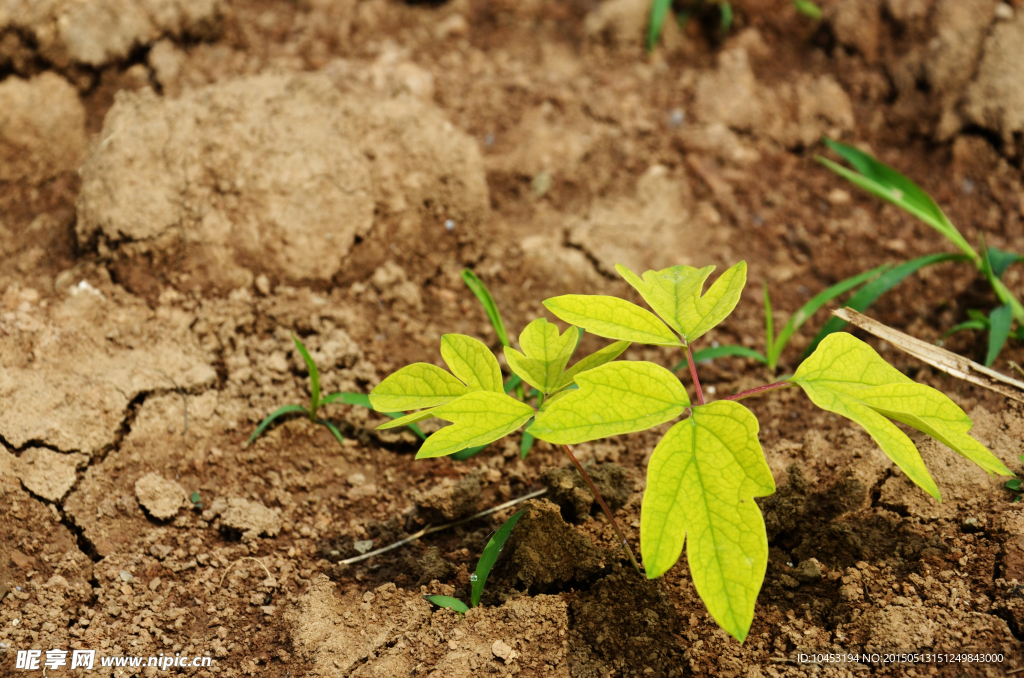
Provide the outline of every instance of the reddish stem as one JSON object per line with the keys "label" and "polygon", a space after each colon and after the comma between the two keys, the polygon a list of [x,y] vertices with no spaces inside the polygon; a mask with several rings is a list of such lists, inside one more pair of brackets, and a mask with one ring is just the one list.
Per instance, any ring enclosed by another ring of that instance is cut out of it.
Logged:
{"label": "reddish stem", "polygon": [[637,573],[642,575],[640,567],[632,552],[624,535],[613,515],[610,509],[600,494],[586,471],[572,452],[570,446],[562,444],[562,447],[565,453],[588,485],[590,490],[610,521],[619,538],[629,560]]}
{"label": "reddish stem", "polygon": [[735,401],[774,390],[778,390],[794,386],[793,382],[783,381],[757,387],[746,391],[723,398],[723,400],[730,400]]}
{"label": "reddish stem", "polygon": [[689,346],[687,344],[686,349],[686,356],[690,371],[695,387],[698,405],[704,405],[705,403],[703,392],[696,370],[695,363]]}

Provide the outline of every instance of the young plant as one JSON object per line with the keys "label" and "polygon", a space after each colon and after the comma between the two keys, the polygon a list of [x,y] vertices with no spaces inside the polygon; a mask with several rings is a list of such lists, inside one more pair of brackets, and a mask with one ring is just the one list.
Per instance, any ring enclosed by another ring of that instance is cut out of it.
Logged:
{"label": "young plant", "polygon": [[[1013,503],[1020,503],[1024,498],[1024,488],[1020,479],[1015,478],[1005,482],[1005,487],[1014,494]],[[1024,455],[1019,455],[1018,458],[1024,466]]]}
{"label": "young plant", "polygon": [[[307,366],[310,379],[310,402],[308,407],[296,404],[285,405],[267,416],[258,426],[244,445],[249,445],[257,438],[276,420],[289,415],[304,414],[314,423],[320,424],[329,429],[339,443],[343,442],[343,436],[336,426],[329,421],[318,416],[318,410],[322,407],[337,402],[344,404],[361,406],[372,409],[368,397],[364,394],[345,392],[333,393],[321,399],[319,371],[305,346],[293,333],[292,340]],[[410,429],[422,439],[427,438],[417,426],[411,424]],[[388,416],[396,418],[402,415],[384,412]]]}
{"label": "young plant", "polygon": [[[979,251],[973,248],[930,196],[915,183],[902,174],[868,154],[853,147],[826,138],[822,141],[851,165],[851,169],[820,156],[815,157],[819,162],[861,188],[897,206],[919,219],[942,235],[958,249],[961,253],[932,255],[914,260],[902,265],[913,268],[907,274],[929,265],[950,260],[970,261],[988,281],[1000,303],[990,314],[984,328],[989,331],[989,342],[985,366],[991,366],[1011,335],[1017,338],[1024,336],[1024,306],[1002,281],[1006,269],[1015,262],[1024,261],[1024,256],[985,246],[983,239]],[[953,329],[983,329],[976,323],[967,322]],[[830,324],[833,331],[846,324],[839,319],[833,319]],[[1011,334],[1011,327],[1014,322],[1018,325],[1016,332]]]}
{"label": "young plant", "polygon": [[[695,0],[688,3],[676,13],[676,20],[680,27],[684,27],[690,17],[695,16],[702,19],[712,14],[717,14],[720,29],[723,34],[728,33],[732,26],[734,17],[732,5],[726,0]],[[659,40],[664,27],[665,20],[673,8],[673,0],[652,0],[646,43],[647,52],[653,52]]]}
{"label": "young plant", "polygon": [[[692,352],[693,343],[732,313],[746,282],[746,264],[742,262],[725,271],[704,294],[704,285],[715,267],[678,266],[637,275],[620,265],[615,268],[655,312],[612,296],[568,295],[545,300],[544,306],[560,320],[595,334],[616,341],[682,348],[686,350],[696,403],[672,372],[652,362],[602,360],[570,375],[552,376],[561,369],[567,339],[539,319],[527,327],[538,334],[521,344],[539,347],[533,364],[508,363],[515,374],[549,392],[536,410],[501,393],[496,360],[475,340],[450,334],[442,338],[442,354],[455,376],[429,364],[411,365],[386,378],[370,397],[378,409],[406,410],[427,408],[406,418],[411,421],[435,415],[454,423],[430,436],[417,456],[440,456],[458,450],[460,444],[498,439],[535,417],[528,430],[537,438],[562,447],[582,472],[568,445],[645,430],[679,419],[663,436],[650,457],[640,522],[640,542],[648,579],[661,576],[677,562],[685,545],[694,586],[717,623],[742,643],[748,632],[767,565],[768,545],[764,521],[754,498],[772,494],[776,487],[759,442],[757,418],[737,400],[798,385],[817,406],[859,423],[914,483],[939,500],[940,492],[912,441],[893,421],[925,432],[993,474],[1014,475],[968,432],[974,424],[959,407],[939,391],[908,379],[863,342],[844,332],[827,336],[789,379],[748,390],[711,403],[705,400]],[[632,563],[636,563],[616,522],[612,521]]]}
{"label": "young plant", "polygon": [[440,607],[451,609],[461,614],[465,614],[470,608],[478,605],[485,587],[487,579],[500,553],[511,534],[516,524],[526,510],[519,511],[506,520],[498,530],[490,539],[482,552],[474,574],[470,576],[471,588],[471,604],[468,606],[460,600],[451,596],[435,595],[424,596],[428,601]]}

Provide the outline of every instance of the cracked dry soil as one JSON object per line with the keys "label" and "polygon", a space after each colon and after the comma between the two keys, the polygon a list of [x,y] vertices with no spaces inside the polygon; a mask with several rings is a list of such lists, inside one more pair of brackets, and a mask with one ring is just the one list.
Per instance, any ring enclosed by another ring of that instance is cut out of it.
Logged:
{"label": "cracked dry soil", "polygon": [[[915,179],[937,199],[968,239],[1024,253],[1024,81],[1015,65],[1024,51],[1024,6],[1017,0],[826,0],[820,24],[801,17],[785,0],[737,0],[729,35],[699,23],[667,27],[662,47],[648,57],[641,48],[648,0],[453,0],[418,4],[389,0],[0,0],[0,601],[0,674],[18,676],[17,650],[94,649],[99,656],[208,655],[212,666],[178,670],[195,676],[854,676],[999,676],[1024,666],[1024,513],[1000,484],[932,440],[915,438],[945,497],[936,504],[906,480],[863,432],[788,391],[751,402],[779,492],[761,502],[770,536],[770,562],[749,639],[741,646],[715,627],[693,589],[684,560],[657,582],[640,581],[624,564],[615,537],[555,450],[541,443],[522,461],[514,438],[467,460],[413,461],[416,440],[406,431],[373,432],[381,418],[363,409],[332,405],[325,413],[346,435],[344,445],[305,419],[286,420],[246,449],[242,444],[267,412],[307,397],[307,375],[289,334],[300,335],[319,365],[325,390],[365,391],[409,361],[437,362],[440,334],[457,331],[499,345],[484,314],[458,275],[468,265],[489,285],[513,335],[542,312],[541,299],[573,291],[631,296],[612,270],[748,262],[751,285],[735,313],[706,339],[761,348],[760,280],[770,283],[778,323],[825,286],[871,267],[943,250],[939,236],[901,212],[860,194],[812,162],[821,134],[860,143]],[[967,268],[949,262],[907,280],[872,309],[879,320],[928,341],[996,300]],[[440,521],[454,520],[543,487],[497,564],[482,605],[464,617],[428,606],[424,592],[466,596],[478,553],[509,509],[353,565],[340,562]],[[1022,406],[956,381],[875,342],[898,369],[947,393],[976,420],[975,435],[1013,469],[1024,450]],[[634,545],[653,431],[580,446]],[[798,653],[865,648],[1003,653],[1002,664],[848,667],[798,664]],[[774,377],[744,360],[729,358],[702,367],[702,381],[721,395]],[[64,668],[46,675],[161,675],[152,668]],[[985,350],[983,337],[961,332],[946,347],[978,360]],[[624,357],[674,365],[682,355],[636,346]],[[780,375],[792,370],[810,335],[802,331],[784,355]],[[1024,363],[1024,350],[1012,341],[1002,358]],[[1018,266],[1004,280],[1020,294],[1024,280]],[[602,345],[588,334],[583,352]]]}

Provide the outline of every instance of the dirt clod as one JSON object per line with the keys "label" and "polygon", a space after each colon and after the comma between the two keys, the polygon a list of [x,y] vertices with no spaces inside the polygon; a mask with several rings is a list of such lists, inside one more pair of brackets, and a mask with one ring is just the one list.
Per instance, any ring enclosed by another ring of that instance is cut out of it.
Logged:
{"label": "dirt clod", "polygon": [[80,454],[61,454],[45,448],[29,448],[23,452],[21,456],[13,460],[12,464],[17,475],[26,489],[43,498],[55,502],[61,500],[75,484],[77,478],[76,469],[87,465],[88,457]]}
{"label": "dirt clod", "polygon": [[[547,498],[561,508],[563,515],[569,522],[584,519],[602,510],[582,477],[573,467],[560,467],[546,470],[541,474],[541,480],[549,491]],[[632,488],[622,467],[612,462],[589,467],[588,472],[595,486],[611,509],[615,511],[628,501],[632,492]]]}
{"label": "dirt clod", "polygon": [[156,473],[148,473],[135,482],[135,491],[138,501],[149,514],[159,519],[168,519],[176,515],[179,509],[187,505],[188,492],[178,483],[164,478]]}
{"label": "dirt clod", "polygon": [[449,522],[469,515],[477,511],[481,497],[482,484],[480,478],[474,474],[455,482],[448,479],[441,483],[417,495],[416,504],[421,515],[426,522],[433,523]]}
{"label": "dirt clod", "polygon": [[243,541],[250,541],[264,534],[271,537],[276,536],[281,528],[281,519],[277,514],[259,503],[240,498],[233,498],[227,499],[217,498],[203,515],[205,520],[210,520],[219,515],[221,526],[241,531]]}
{"label": "dirt clod", "polygon": [[0,126],[0,181],[24,180],[36,184],[64,172],[76,171],[86,154],[85,110],[74,88],[58,75],[47,72],[29,80],[13,77],[5,79],[0,85],[0,110],[4,111]]}

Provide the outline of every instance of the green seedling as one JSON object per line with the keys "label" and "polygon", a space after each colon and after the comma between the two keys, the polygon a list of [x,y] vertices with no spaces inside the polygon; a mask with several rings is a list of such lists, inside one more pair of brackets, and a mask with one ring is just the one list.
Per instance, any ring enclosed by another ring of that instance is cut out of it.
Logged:
{"label": "green seedling", "polygon": [[[1020,479],[1015,478],[1005,482],[1005,487],[1014,494],[1013,503],[1020,503],[1024,498],[1024,488]],[[1024,455],[1019,455],[1018,459],[1024,466]]]}
{"label": "green seedling", "polygon": [[[305,346],[293,333],[292,340],[307,366],[310,379],[310,402],[308,407],[296,404],[285,405],[267,416],[258,426],[246,443],[246,447],[255,440],[275,421],[283,417],[298,414],[307,415],[312,422],[325,426],[341,444],[344,439],[341,433],[333,423],[318,416],[318,411],[321,407],[335,403],[359,406],[372,409],[368,396],[364,394],[345,392],[337,392],[321,398],[319,370]],[[425,440],[427,436],[413,423],[409,428],[420,438]],[[403,415],[384,412],[388,417],[397,418]]]}
{"label": "green seedling", "polygon": [[[723,34],[728,33],[732,26],[734,19],[734,13],[731,3],[725,0],[712,1],[708,0],[696,0],[687,4],[675,14],[676,20],[681,29],[692,16],[703,18],[712,13],[717,13],[719,28]],[[666,19],[673,10],[673,0],[652,0],[646,43],[647,52],[652,52],[660,39]]]}
{"label": "green seedling", "polygon": [[[562,447],[589,484],[590,480],[568,446],[672,423],[650,457],[640,519],[640,543],[648,579],[659,577],[675,565],[685,545],[692,581],[713,619],[742,643],[749,631],[769,556],[764,519],[754,499],[772,494],[776,487],[758,438],[759,424],[754,414],[737,401],[776,390],[799,386],[816,406],[860,424],[906,476],[938,501],[941,495],[913,442],[894,421],[926,433],[994,475],[1014,475],[987,449],[968,434],[974,423],[955,403],[936,389],[914,382],[884,361],[870,346],[846,333],[829,334],[790,378],[709,402],[704,398],[691,348],[696,341],[732,313],[746,282],[746,264],[741,262],[724,272],[704,294],[704,285],[715,267],[678,266],[637,275],[620,265],[616,269],[653,311],[612,296],[566,295],[545,300],[544,307],[570,327],[562,334],[544,318],[531,322],[520,339],[524,352],[507,354],[512,372],[544,394],[536,409],[503,393],[497,362],[480,341],[459,335],[442,336],[441,353],[452,372],[427,364],[410,365],[387,377],[369,397],[378,410],[419,410],[406,418],[411,421],[436,416],[452,423],[428,437],[417,457],[436,457],[501,438],[534,420],[527,430],[537,438]],[[612,361],[629,342],[685,349],[696,402],[673,372],[649,361]],[[576,327],[616,342],[565,371]],[[619,536],[631,564],[640,569],[613,515],[591,483],[591,488]]]}
{"label": "green seedling", "polygon": [[[1002,279],[1007,268],[1014,263],[1024,260],[1024,256],[985,246],[983,239],[978,250],[974,249],[931,197],[915,183],[899,172],[859,149],[826,138],[822,141],[851,165],[852,169],[820,156],[815,157],[819,162],[859,187],[913,215],[942,235],[960,251],[956,254],[929,255],[934,259],[924,257],[908,262],[902,266],[914,265],[912,272],[933,264],[951,260],[969,261],[988,281],[1001,305],[993,311],[985,328],[990,333],[986,364],[990,366],[1002,350],[1008,337],[1019,337],[1024,326],[1024,306],[1010,291]],[[830,327],[834,330],[846,325],[844,321],[834,318]],[[959,326],[959,329],[979,329],[975,325]],[[1010,333],[1014,321],[1018,328],[1016,333]]]}
{"label": "green seedling", "polygon": [[820,6],[810,0],[793,0],[793,5],[796,10],[803,15],[815,20],[821,20],[823,16]]}
{"label": "green seedling", "polygon": [[461,614],[465,614],[470,608],[478,606],[486,584],[487,579],[500,553],[511,534],[515,526],[525,511],[525,509],[516,513],[503,523],[496,533],[491,537],[484,549],[478,562],[475,573],[470,576],[471,588],[471,605],[467,606],[464,602],[454,597],[438,595],[424,596],[428,601],[440,607],[451,609]]}
{"label": "green seedling", "polygon": [[195,509],[203,509],[203,505],[200,493],[197,491],[193,491],[190,496],[190,501]]}

